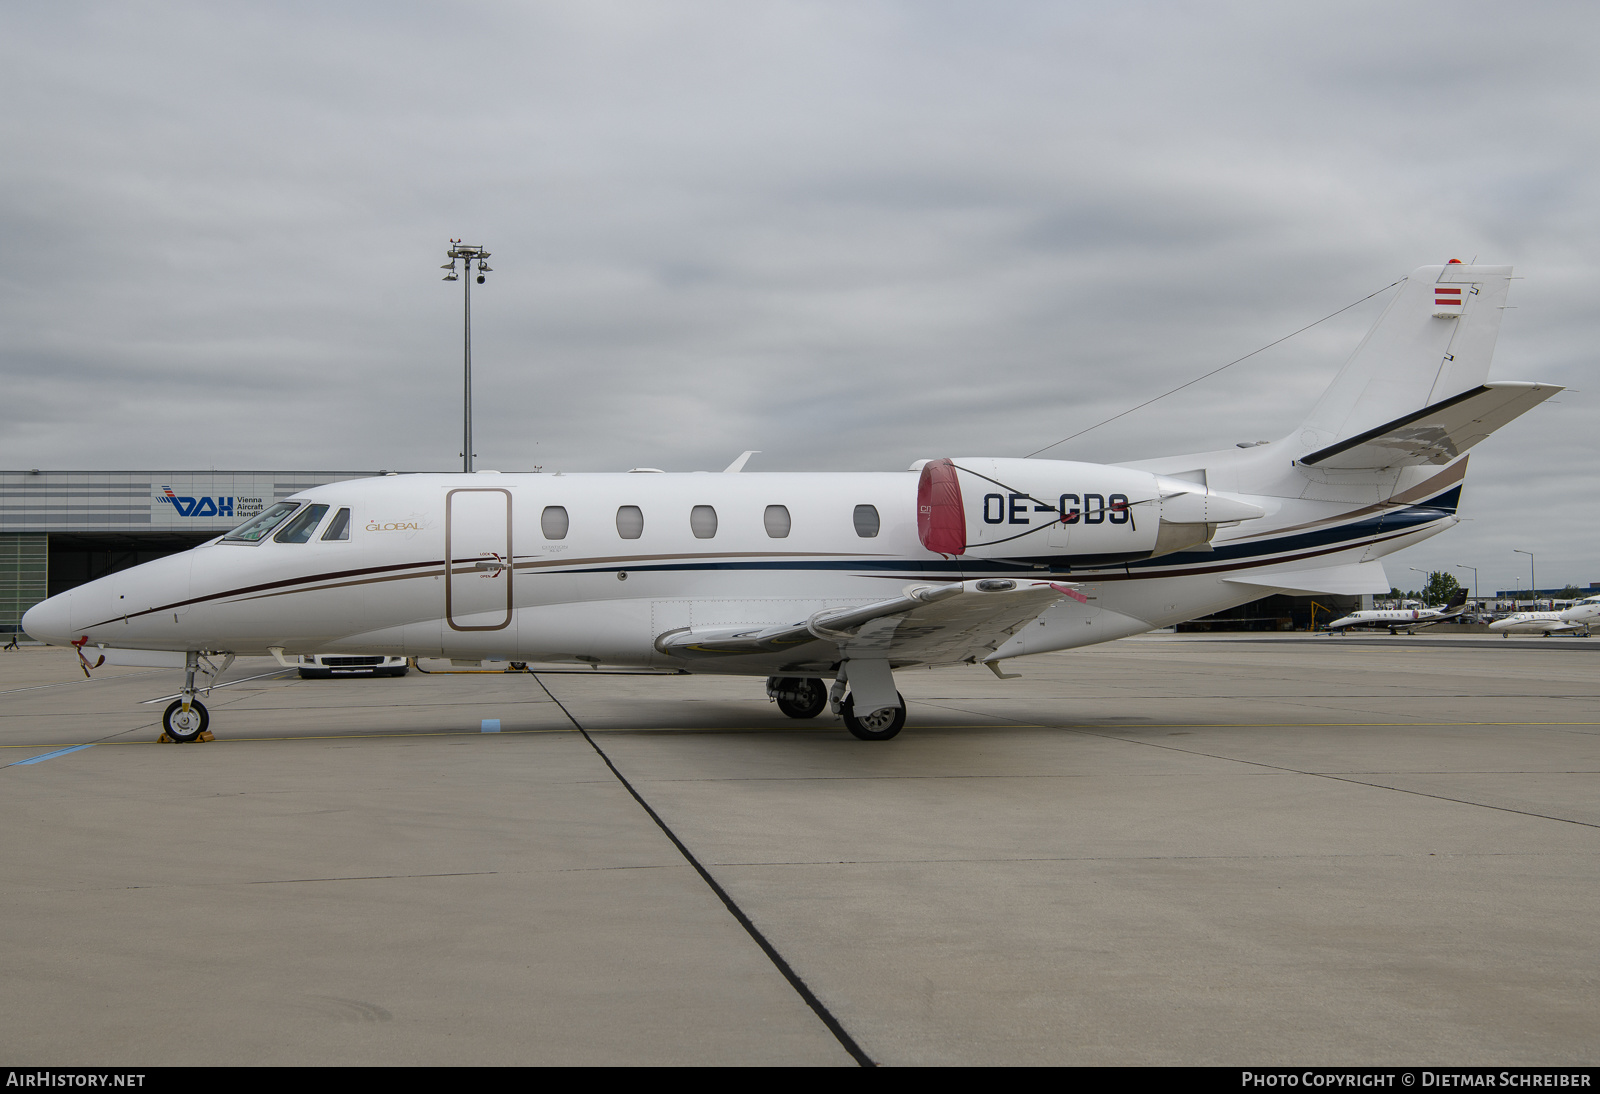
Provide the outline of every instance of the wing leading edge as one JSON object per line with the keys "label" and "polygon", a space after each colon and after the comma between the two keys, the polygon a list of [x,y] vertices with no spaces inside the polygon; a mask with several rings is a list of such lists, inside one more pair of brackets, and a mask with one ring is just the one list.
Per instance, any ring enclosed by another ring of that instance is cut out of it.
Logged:
{"label": "wing leading edge", "polygon": [[689,659],[797,653],[812,643],[831,645],[838,652],[806,651],[809,659],[846,660],[853,658],[885,659],[894,665],[984,660],[1019,628],[1030,622],[1065,595],[1078,596],[1068,584],[997,579],[928,586],[908,586],[899,597],[862,606],[822,610],[801,623],[756,627],[692,628],[668,632],[656,638],[656,650],[671,657]]}

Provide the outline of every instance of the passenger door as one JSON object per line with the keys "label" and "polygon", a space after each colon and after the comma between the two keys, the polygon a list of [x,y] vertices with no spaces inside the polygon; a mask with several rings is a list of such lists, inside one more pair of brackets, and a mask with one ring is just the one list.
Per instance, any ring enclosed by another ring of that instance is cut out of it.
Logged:
{"label": "passenger door", "polygon": [[509,490],[494,488],[451,489],[446,496],[446,552],[447,556],[446,617],[449,627],[458,631],[486,631],[503,629],[510,623],[512,614],[512,498]]}

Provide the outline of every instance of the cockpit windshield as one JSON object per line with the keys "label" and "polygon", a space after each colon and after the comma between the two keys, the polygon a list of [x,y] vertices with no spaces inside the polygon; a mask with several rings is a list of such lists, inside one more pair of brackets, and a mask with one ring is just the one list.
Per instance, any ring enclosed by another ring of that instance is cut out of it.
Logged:
{"label": "cockpit windshield", "polygon": [[315,529],[329,508],[327,504],[314,504],[308,506],[285,525],[274,537],[274,542],[300,544],[308,542]]}
{"label": "cockpit windshield", "polygon": [[287,501],[276,503],[248,521],[232,530],[222,537],[222,542],[234,542],[255,543],[260,541],[301,504],[298,502]]}

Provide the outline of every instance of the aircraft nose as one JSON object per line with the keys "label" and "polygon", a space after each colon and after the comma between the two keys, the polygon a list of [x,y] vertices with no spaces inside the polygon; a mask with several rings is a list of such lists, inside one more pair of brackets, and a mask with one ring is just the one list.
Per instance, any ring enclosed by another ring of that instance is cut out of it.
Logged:
{"label": "aircraft nose", "polygon": [[71,592],[51,597],[35,605],[24,613],[21,623],[26,634],[38,641],[54,645],[69,645],[76,636],[71,633],[70,604]]}

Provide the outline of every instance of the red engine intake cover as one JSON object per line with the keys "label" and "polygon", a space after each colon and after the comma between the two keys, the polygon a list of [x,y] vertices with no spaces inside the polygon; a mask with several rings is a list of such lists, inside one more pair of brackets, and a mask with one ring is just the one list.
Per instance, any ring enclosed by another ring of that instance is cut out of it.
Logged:
{"label": "red engine intake cover", "polygon": [[949,555],[962,555],[965,550],[966,521],[961,492],[956,470],[951,460],[945,458],[928,461],[921,470],[918,488],[918,532],[920,541],[928,550]]}

